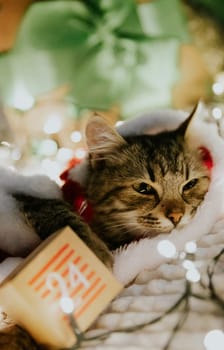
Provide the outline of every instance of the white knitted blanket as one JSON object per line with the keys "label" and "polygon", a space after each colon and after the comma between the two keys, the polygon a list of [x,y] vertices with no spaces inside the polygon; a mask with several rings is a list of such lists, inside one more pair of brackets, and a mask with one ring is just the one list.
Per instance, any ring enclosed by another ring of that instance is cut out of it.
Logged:
{"label": "white knitted blanket", "polygon": [[[95,350],[144,350],[224,350],[224,317],[224,285],[223,281],[224,273],[224,254],[218,256],[224,247],[224,140],[220,137],[216,123],[203,122],[200,117],[200,112],[199,117],[192,125],[188,136],[193,146],[205,146],[210,151],[214,164],[211,183],[209,191],[192,222],[186,227],[179,231],[175,230],[169,235],[162,235],[151,240],[147,239],[142,240],[114,253],[115,257],[114,273],[121,282],[126,285],[123,291],[110,305],[85,335],[88,339],[81,343],[80,348]],[[150,129],[172,128],[185,118],[185,114],[169,112],[150,115],[125,123],[119,130],[121,134],[146,132]],[[71,177],[77,181],[85,175],[85,163],[79,168],[71,172]]]}
{"label": "white knitted blanket", "polygon": [[[204,342],[213,336],[209,332],[215,329],[223,330],[224,303],[220,306],[217,301],[211,299],[205,300],[192,296],[195,294],[209,298],[207,266],[213,266],[212,259],[224,248],[224,223],[220,222],[214,228],[211,233],[206,235],[197,242],[197,250],[195,254],[182,253],[178,259],[174,259],[155,268],[141,271],[133,283],[124,289],[122,294],[113,301],[108,309],[96,322],[87,336],[92,336],[108,330],[116,330],[105,339],[97,340],[93,343],[86,342],[82,344],[85,349],[110,350],[114,349],[132,350],[142,349],[158,350],[167,349],[170,342],[169,350],[219,350],[224,349],[224,333],[221,341],[213,341],[213,347],[205,347]],[[218,265],[215,272],[214,284],[218,295],[224,299],[224,285],[223,281],[224,275],[223,266]],[[144,324],[145,322],[146,326],[129,332],[124,328]],[[180,305],[170,312],[168,311],[181,299]],[[188,277],[199,282],[192,282],[185,280],[188,272]],[[151,325],[146,324],[153,320],[159,320]],[[126,270],[132,269],[132,265],[128,265]],[[194,264],[188,259],[193,259]],[[200,273],[200,282],[198,280]]]}

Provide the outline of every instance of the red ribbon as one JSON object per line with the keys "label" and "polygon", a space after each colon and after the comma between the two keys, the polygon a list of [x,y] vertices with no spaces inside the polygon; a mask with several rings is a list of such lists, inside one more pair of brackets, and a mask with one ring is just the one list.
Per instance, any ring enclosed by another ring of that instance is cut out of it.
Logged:
{"label": "red ribbon", "polygon": [[202,158],[204,163],[209,170],[211,170],[212,169],[214,164],[213,165],[213,160],[210,153],[208,149],[202,146],[201,148],[200,146],[200,150],[202,153]]}
{"label": "red ribbon", "polygon": [[93,213],[92,207],[85,197],[84,189],[83,189],[79,183],[70,179],[69,178],[69,171],[76,165],[80,163],[80,161],[74,159],[70,162],[69,167],[69,168],[64,171],[61,175],[60,178],[65,181],[65,182],[62,187],[63,196],[65,200],[69,202],[73,207],[74,211],[79,213],[82,218],[88,223],[90,223],[92,219]]}

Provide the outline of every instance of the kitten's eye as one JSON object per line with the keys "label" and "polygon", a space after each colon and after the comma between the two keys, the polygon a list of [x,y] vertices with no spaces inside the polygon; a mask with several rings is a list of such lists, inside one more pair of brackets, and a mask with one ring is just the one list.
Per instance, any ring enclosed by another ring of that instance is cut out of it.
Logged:
{"label": "kitten's eye", "polygon": [[193,179],[191,180],[183,186],[183,191],[187,191],[191,189],[198,183],[198,179]]}
{"label": "kitten's eye", "polygon": [[138,192],[142,194],[151,195],[155,195],[156,192],[153,187],[152,188],[149,184],[142,182],[141,183],[135,184],[133,186],[134,189]]}

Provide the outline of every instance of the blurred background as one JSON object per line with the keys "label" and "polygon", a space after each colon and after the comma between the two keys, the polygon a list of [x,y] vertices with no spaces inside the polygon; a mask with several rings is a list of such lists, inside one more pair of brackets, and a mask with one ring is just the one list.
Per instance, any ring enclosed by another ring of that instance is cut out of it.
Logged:
{"label": "blurred background", "polygon": [[115,124],[151,110],[173,108],[188,110],[202,97],[214,119],[221,120],[224,110],[224,6],[222,0],[153,0],[149,1],[119,0],[53,0],[43,1],[21,0],[0,0],[0,164],[16,168],[25,173],[45,173],[58,182],[59,175],[66,167],[69,161],[78,162],[84,157],[86,152],[83,131],[86,121],[93,110],[100,111]]}

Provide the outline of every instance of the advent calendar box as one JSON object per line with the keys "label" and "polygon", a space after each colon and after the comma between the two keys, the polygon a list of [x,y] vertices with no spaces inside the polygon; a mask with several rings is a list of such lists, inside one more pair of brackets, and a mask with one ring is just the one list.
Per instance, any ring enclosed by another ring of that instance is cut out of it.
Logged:
{"label": "advent calendar box", "polygon": [[64,311],[63,302],[67,300],[72,300],[74,309],[73,314],[80,330],[85,331],[109,303],[121,290],[122,286],[105,266],[70,228],[66,228],[56,233],[45,241],[15,270],[4,280],[0,286],[0,296],[1,304],[10,317],[27,330],[38,342],[59,348],[72,346],[76,341],[75,336],[70,326],[68,317]]}

